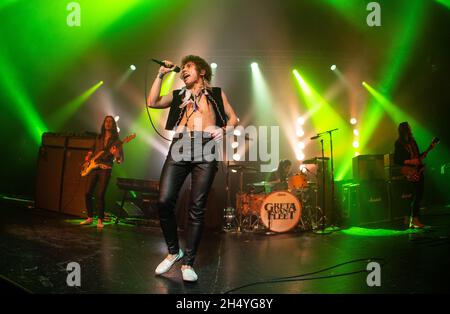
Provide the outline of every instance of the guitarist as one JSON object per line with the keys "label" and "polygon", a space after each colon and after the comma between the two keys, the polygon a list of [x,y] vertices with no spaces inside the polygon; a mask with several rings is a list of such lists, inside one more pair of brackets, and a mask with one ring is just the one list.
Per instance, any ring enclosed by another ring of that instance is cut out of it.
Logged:
{"label": "guitarist", "polygon": [[97,228],[103,228],[105,201],[105,195],[110,178],[114,161],[120,163],[124,160],[123,152],[118,133],[115,119],[111,116],[106,116],[103,122],[100,135],[96,139],[95,143],[91,151],[90,150],[85,158],[85,161],[89,161],[91,156],[94,156],[101,151],[103,151],[103,153],[97,160],[102,166],[91,171],[88,176],[86,194],[85,193],[86,207],[88,214],[88,218],[79,224],[83,225],[93,223],[93,210],[94,206],[93,199],[95,188],[97,187],[96,197],[98,213],[98,219]]}
{"label": "guitarist", "polygon": [[[414,138],[408,122],[403,122],[399,124],[398,131],[399,136],[395,143],[394,160],[395,164],[401,166],[418,167],[422,165],[421,158],[424,155],[419,152],[419,148]],[[423,195],[424,187],[424,175],[421,173],[419,178],[411,183],[413,187],[414,199],[412,203],[412,208],[405,212],[404,223],[408,228],[410,225],[410,216],[412,215],[412,226],[416,228],[422,228],[425,226],[420,222],[419,217],[420,206]],[[412,213],[409,213],[411,209]]]}

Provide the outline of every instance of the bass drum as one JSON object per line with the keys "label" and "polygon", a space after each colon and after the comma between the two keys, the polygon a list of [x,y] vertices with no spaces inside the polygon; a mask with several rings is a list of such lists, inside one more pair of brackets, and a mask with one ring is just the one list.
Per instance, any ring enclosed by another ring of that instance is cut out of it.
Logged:
{"label": "bass drum", "polygon": [[260,207],[260,217],[264,225],[270,230],[276,232],[286,232],[298,225],[302,211],[301,203],[296,196],[289,192],[283,191],[276,191],[278,192],[273,192],[266,196]]}

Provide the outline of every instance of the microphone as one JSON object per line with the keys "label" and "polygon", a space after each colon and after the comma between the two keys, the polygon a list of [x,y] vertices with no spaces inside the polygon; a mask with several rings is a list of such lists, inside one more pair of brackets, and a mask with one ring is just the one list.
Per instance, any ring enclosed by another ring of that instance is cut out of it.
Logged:
{"label": "microphone", "polygon": [[[173,67],[166,64],[166,63],[162,61],[158,61],[158,60],[152,58],[152,62],[153,61],[161,66],[163,66],[167,68],[171,68]],[[173,70],[174,72],[179,73],[181,71],[180,67],[179,67],[175,65],[173,66],[175,66]]]}
{"label": "microphone", "polygon": [[310,140],[314,140],[320,137],[320,135],[318,135],[311,137]]}

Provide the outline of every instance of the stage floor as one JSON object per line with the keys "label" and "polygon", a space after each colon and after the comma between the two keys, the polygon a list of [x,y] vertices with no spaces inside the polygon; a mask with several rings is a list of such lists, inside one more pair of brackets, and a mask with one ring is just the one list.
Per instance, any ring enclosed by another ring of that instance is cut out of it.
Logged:
{"label": "stage floor", "polygon": [[[299,232],[270,235],[260,233],[206,232],[202,240],[195,267],[200,279],[195,283],[184,283],[181,278],[180,264],[176,264],[166,276],[154,276],[154,269],[166,254],[165,245],[159,228],[108,223],[102,231],[94,226],[78,226],[80,220],[54,213],[12,204],[1,203],[0,273],[4,282],[9,281],[34,293],[130,293],[175,294],[193,293],[206,294],[220,294],[244,285],[261,282],[232,292],[261,294],[274,293],[286,294],[373,293],[449,293],[450,273],[448,269],[450,254],[449,246],[450,208],[441,208],[441,214],[423,216],[423,222],[432,227],[424,231],[402,231],[393,224],[368,228],[352,228],[321,235],[310,232]],[[294,281],[271,283],[265,281],[314,272],[351,260],[381,258],[381,287],[368,287],[366,280],[369,273],[363,272],[340,276],[335,275],[366,269],[367,261],[355,262],[318,274],[294,278]],[[69,287],[66,282],[68,274],[66,267],[69,262],[78,262],[81,268],[81,287]],[[327,278],[310,279],[318,276]]]}

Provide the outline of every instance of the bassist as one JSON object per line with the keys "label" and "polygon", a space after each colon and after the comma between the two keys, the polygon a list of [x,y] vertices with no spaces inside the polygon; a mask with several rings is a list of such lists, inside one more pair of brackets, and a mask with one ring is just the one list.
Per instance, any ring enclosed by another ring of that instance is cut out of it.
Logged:
{"label": "bassist", "polygon": [[[398,131],[398,138],[395,143],[394,162],[399,166],[416,169],[422,165],[421,161],[421,157],[423,157],[419,151],[419,148],[414,138],[408,122],[403,122],[399,124]],[[413,188],[414,197],[411,208],[405,211],[404,223],[406,227],[424,228],[424,226],[420,221],[419,217],[420,207],[424,189],[424,177],[422,173],[419,173],[419,176],[414,180],[409,180]],[[412,215],[412,220],[410,224],[410,218]]]}
{"label": "bassist", "polygon": [[80,223],[83,225],[93,223],[94,204],[93,199],[95,189],[97,188],[96,198],[98,214],[98,219],[97,228],[103,228],[105,201],[105,195],[110,178],[114,161],[121,163],[123,160],[123,151],[120,142],[115,119],[111,116],[106,116],[103,122],[100,135],[96,139],[94,146],[85,159],[85,161],[89,161],[90,157],[95,155],[103,150],[103,154],[96,161],[103,166],[91,171],[88,176],[85,198],[88,218]]}

